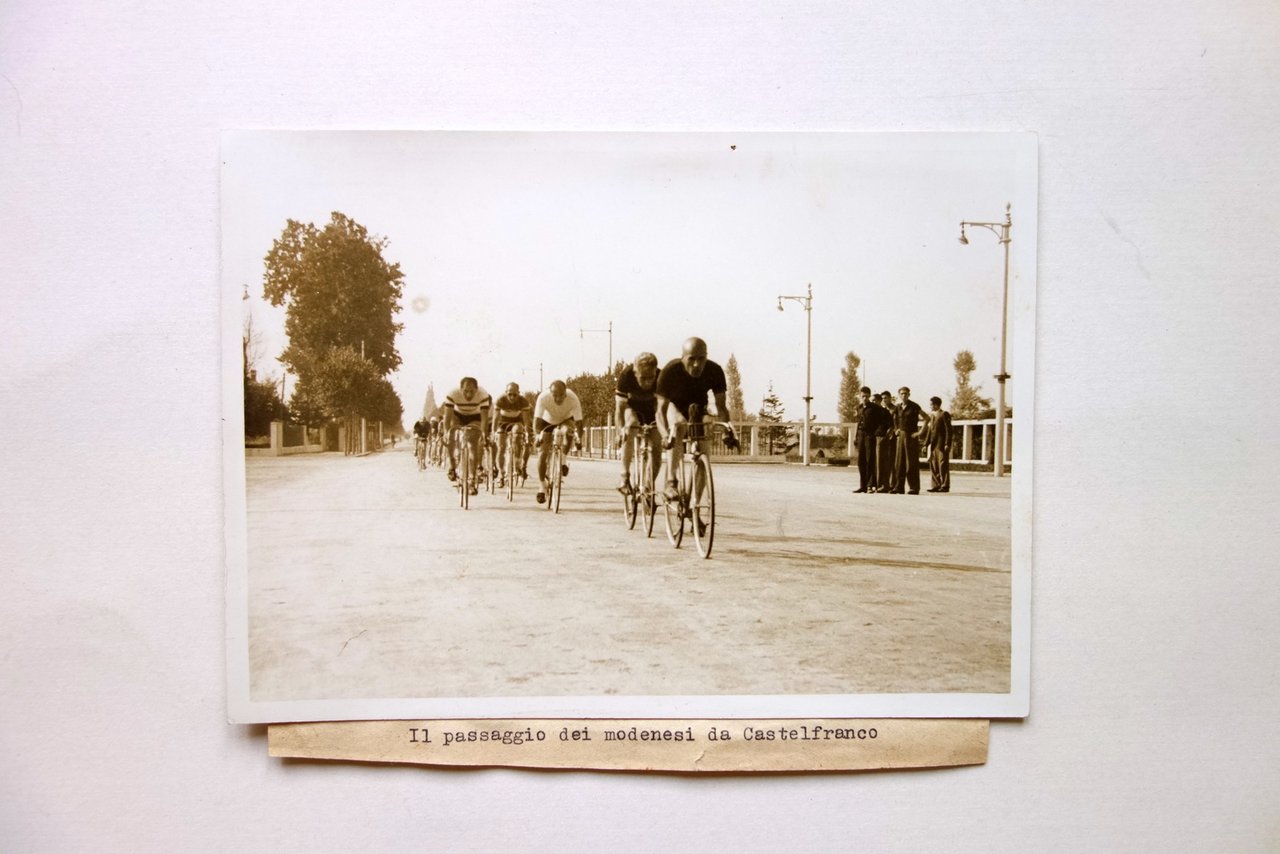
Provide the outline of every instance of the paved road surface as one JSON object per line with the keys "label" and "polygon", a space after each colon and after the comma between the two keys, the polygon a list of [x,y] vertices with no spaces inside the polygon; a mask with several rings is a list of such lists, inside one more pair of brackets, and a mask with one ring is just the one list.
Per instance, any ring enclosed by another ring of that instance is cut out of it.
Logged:
{"label": "paved road surface", "polygon": [[718,522],[713,556],[701,561],[689,540],[679,551],[667,544],[660,513],[651,539],[624,526],[615,462],[574,460],[558,516],[536,506],[532,481],[514,501],[481,493],[464,512],[442,471],[418,472],[408,449],[363,457],[330,454],[247,460],[251,692],[255,701],[338,698],[910,692],[1006,692],[1010,685],[1010,480],[954,473],[952,494],[855,495],[856,471],[835,468],[725,463],[716,467]]}

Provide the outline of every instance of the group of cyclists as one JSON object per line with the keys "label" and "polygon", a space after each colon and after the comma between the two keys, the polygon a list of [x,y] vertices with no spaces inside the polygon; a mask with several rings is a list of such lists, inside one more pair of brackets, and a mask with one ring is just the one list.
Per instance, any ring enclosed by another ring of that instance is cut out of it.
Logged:
{"label": "group of cyclists", "polygon": [[[473,377],[464,377],[445,399],[440,414],[414,423],[415,451],[420,467],[428,456],[446,463],[449,481],[457,481],[457,451],[461,440],[469,444],[472,467],[482,458],[482,440],[497,459],[497,486],[502,487],[511,478],[528,479],[527,463],[533,447],[538,447],[538,504],[546,502],[550,487],[548,468],[555,431],[563,426],[566,439],[565,454],[581,444],[583,413],[579,397],[560,380],[556,380],[531,404],[514,381],[505,387],[504,394],[494,400]],[[618,488],[624,495],[640,485],[629,482],[635,437],[643,435],[653,459],[648,471],[656,473],[665,453],[667,478],[663,492],[668,501],[678,498],[675,470],[678,438],[683,438],[692,408],[694,418],[723,425],[725,445],[733,450],[739,445],[728,419],[726,376],[721,366],[708,358],[707,344],[699,337],[686,339],[680,356],[659,369],[658,356],[642,351],[619,375],[615,391],[615,419],[622,429],[620,437],[622,471]],[[472,494],[476,494],[479,472],[471,470],[466,479]],[[714,398],[715,416],[705,411],[709,393]],[[519,469],[508,471],[508,455],[512,457]],[[515,454],[507,455],[507,443],[516,442]],[[562,464],[561,476],[568,476],[568,464]]]}

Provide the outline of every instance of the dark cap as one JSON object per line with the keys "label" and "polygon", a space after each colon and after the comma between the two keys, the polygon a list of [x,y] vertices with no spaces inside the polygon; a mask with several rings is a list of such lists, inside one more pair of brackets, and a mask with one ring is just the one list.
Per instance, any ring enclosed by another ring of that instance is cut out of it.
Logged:
{"label": "dark cap", "polygon": [[936,396],[930,397],[930,403],[939,405],[940,406],[942,402],[941,398]]}
{"label": "dark cap", "polygon": [[871,393],[871,389],[865,386],[860,389],[860,393],[865,394],[869,394]]}

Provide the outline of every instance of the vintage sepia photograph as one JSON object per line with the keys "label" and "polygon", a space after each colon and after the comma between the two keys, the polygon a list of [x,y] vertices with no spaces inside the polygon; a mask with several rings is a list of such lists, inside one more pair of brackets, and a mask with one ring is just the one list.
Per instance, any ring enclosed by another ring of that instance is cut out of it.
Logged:
{"label": "vintage sepia photograph", "polygon": [[1037,141],[1030,133],[541,133],[537,132],[231,131],[223,135],[221,188],[228,714],[233,722],[489,717],[1019,717],[1028,715],[1037,216]]}

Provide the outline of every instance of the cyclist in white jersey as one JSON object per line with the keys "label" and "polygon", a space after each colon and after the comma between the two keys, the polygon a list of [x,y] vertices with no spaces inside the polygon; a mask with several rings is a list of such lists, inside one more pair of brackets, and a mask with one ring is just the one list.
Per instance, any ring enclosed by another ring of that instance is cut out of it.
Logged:
{"label": "cyclist in white jersey", "polygon": [[[572,449],[577,439],[583,415],[579,398],[563,381],[557,380],[552,382],[548,390],[539,396],[534,407],[534,420],[535,440],[539,445],[538,475],[542,490],[536,496],[538,504],[544,502],[550,489],[547,469],[553,440],[553,431],[559,425],[569,423],[571,428],[568,443],[565,449],[566,454]],[[562,476],[568,474],[568,463],[562,465]]]}

